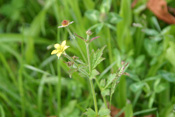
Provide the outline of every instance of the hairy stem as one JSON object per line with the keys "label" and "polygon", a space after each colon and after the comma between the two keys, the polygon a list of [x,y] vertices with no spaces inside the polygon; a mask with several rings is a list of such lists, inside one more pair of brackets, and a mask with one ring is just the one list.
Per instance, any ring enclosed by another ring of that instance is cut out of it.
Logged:
{"label": "hairy stem", "polygon": [[[96,114],[98,114],[98,110],[96,97],[94,87],[92,80],[92,79],[89,78],[89,80],[91,88],[92,96],[93,96],[94,106]],[[91,74],[91,70],[92,72],[91,67],[90,59],[89,48],[89,43],[86,43],[87,59],[88,59],[89,73],[90,76]],[[89,34],[87,37],[87,40],[89,40]]]}

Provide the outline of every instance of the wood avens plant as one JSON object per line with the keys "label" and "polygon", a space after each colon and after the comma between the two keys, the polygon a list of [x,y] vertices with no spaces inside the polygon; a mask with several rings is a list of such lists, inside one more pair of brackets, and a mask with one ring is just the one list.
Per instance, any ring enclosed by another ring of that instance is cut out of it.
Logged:
{"label": "wood avens plant", "polygon": [[[89,117],[110,117],[110,109],[108,106],[106,98],[109,97],[109,101],[111,104],[112,96],[113,95],[117,85],[117,83],[119,83],[121,75],[126,75],[125,70],[127,69],[128,65],[128,63],[122,62],[122,66],[116,73],[110,74],[107,78],[103,78],[99,81],[100,80],[96,77],[101,74],[98,72],[96,68],[98,64],[100,64],[105,58],[102,57],[105,46],[100,49],[96,50],[98,51],[90,50],[89,46],[93,40],[100,38],[99,37],[99,36],[91,38],[89,37],[93,34],[92,33],[89,29],[86,33],[88,37],[84,38],[75,33],[73,34],[69,28],[69,24],[73,23],[66,20],[65,19],[62,23],[62,26],[57,27],[60,28],[66,28],[72,39],[76,42],[77,46],[81,53],[84,59],[84,60],[79,59],[79,57],[74,56],[72,57],[67,54],[66,53],[65,51],[69,46],[66,45],[66,41],[64,41],[60,44],[54,44],[55,50],[52,51],[51,54],[56,54],[59,59],[61,55],[62,55],[68,59],[70,61],[66,62],[70,69],[69,71],[69,75],[71,78],[72,74],[72,73],[77,72],[83,77],[88,79],[91,89],[91,93],[93,98],[94,106],[94,110],[90,108],[86,109],[85,115],[86,115]],[[104,102],[104,106],[103,104],[100,109],[98,108],[96,95],[95,90],[94,84],[95,82],[100,90],[102,98]],[[83,54],[77,42],[76,41],[76,37],[83,40],[86,46],[86,52],[87,56],[83,55]]]}

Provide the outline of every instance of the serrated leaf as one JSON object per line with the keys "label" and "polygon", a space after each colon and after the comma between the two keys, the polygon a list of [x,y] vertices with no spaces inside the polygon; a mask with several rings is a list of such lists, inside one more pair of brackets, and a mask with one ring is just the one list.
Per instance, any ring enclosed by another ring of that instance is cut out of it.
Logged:
{"label": "serrated leaf", "polygon": [[110,110],[106,108],[102,107],[99,111],[99,114],[97,114],[101,116],[99,117],[108,117],[109,114],[110,116]]}
{"label": "serrated leaf", "polygon": [[110,95],[110,90],[108,89],[103,90],[101,93],[104,97],[105,96]]}
{"label": "serrated leaf", "polygon": [[88,117],[96,117],[96,115],[95,111],[90,108],[89,107],[85,113]]}
{"label": "serrated leaf", "polygon": [[92,72],[90,76],[90,79],[96,78],[96,76],[100,74],[99,73],[95,68],[93,71],[92,69]]}
{"label": "serrated leaf", "polygon": [[80,64],[77,69],[78,70],[80,75],[83,77],[88,77],[89,76],[88,71],[88,67],[84,65],[82,65]]}
{"label": "serrated leaf", "polygon": [[104,59],[105,58],[102,58],[103,51],[106,46],[102,47],[104,48],[99,49],[95,52],[94,52],[92,56],[93,56],[92,61],[92,69],[95,69],[96,66],[101,63]]}
{"label": "serrated leaf", "polygon": [[116,74],[110,74],[108,78],[107,79],[107,85],[104,87],[106,88],[113,82],[116,77]]}
{"label": "serrated leaf", "polygon": [[87,12],[86,10],[85,16],[89,19],[93,21],[98,21],[100,15],[99,11],[95,10],[88,10]]}
{"label": "serrated leaf", "polygon": [[95,63],[93,68],[94,68],[104,60],[106,59],[104,58],[99,58]]}

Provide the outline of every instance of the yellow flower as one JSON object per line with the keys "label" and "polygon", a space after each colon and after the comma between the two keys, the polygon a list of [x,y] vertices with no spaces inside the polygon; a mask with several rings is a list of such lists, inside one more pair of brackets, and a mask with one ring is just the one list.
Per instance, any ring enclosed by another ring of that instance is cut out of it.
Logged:
{"label": "yellow flower", "polygon": [[60,28],[66,27],[73,23],[73,22],[74,21],[70,22],[68,20],[63,20],[62,23],[62,25],[60,26],[57,27]]}
{"label": "yellow flower", "polygon": [[66,40],[65,40],[60,44],[62,45],[58,44],[56,44],[54,45],[55,51],[54,49],[51,53],[51,55],[55,54],[59,57],[58,58],[62,55],[60,54],[65,54],[65,51],[69,46],[66,45]]}

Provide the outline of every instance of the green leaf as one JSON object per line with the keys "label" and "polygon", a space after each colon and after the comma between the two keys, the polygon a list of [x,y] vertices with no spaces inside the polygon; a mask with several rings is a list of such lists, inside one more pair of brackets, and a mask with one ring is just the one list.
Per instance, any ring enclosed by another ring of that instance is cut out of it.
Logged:
{"label": "green leaf", "polygon": [[161,77],[170,82],[175,82],[175,73],[168,72],[164,70],[162,70],[158,71],[158,75],[159,73],[161,76]]}
{"label": "green leaf", "polygon": [[96,66],[101,63],[104,59],[105,58],[102,58],[103,51],[106,46],[105,46],[102,48],[97,50],[96,52],[92,53],[92,61],[91,66],[92,64],[92,69],[95,69]]}
{"label": "green leaf", "polygon": [[141,65],[143,64],[141,63],[143,63],[145,59],[145,55],[141,55],[137,57],[135,61],[135,65],[133,66],[138,67]]}
{"label": "green leaf", "polygon": [[110,12],[109,11],[111,7],[111,4],[112,0],[103,0],[100,10],[103,14],[104,13]]}
{"label": "green leaf", "polygon": [[100,74],[99,73],[95,68],[93,71],[92,69],[92,72],[90,76],[90,79],[96,78],[96,76]]}
{"label": "green leaf", "polygon": [[131,104],[127,104],[125,110],[125,117],[133,117],[133,112],[132,105]]}
{"label": "green leaf", "polygon": [[165,57],[175,68],[175,59],[174,61],[175,55],[175,50],[174,52],[175,48],[175,43],[171,42],[169,42],[169,46],[167,50],[166,51]]}
{"label": "green leaf", "polygon": [[97,32],[95,33],[99,33],[100,32],[104,25],[103,23],[99,23],[96,27],[95,31]]}
{"label": "green leaf", "polygon": [[106,26],[111,29],[115,31],[116,31],[116,27],[108,23],[105,23],[105,27]]}
{"label": "green leaf", "polygon": [[77,101],[75,100],[71,100],[66,107],[62,109],[62,113],[65,115],[68,115],[74,112],[76,104],[77,104]]}
{"label": "green leaf", "polygon": [[104,87],[106,88],[113,82],[116,77],[116,74],[110,74],[107,80],[107,85]]}
{"label": "green leaf", "polygon": [[117,81],[117,77],[112,84],[111,91],[111,98],[115,90],[117,83],[116,84]]}
{"label": "green leaf", "polygon": [[158,45],[158,42],[154,41],[155,40],[146,39],[144,42],[144,46],[149,55],[153,57],[154,56],[159,56],[162,52],[163,48],[161,44]]}
{"label": "green leaf", "polygon": [[142,89],[142,88],[144,85],[144,83],[142,82],[139,82],[131,84],[130,89],[134,92],[136,93],[137,92]]}
{"label": "green leaf", "polygon": [[109,117],[107,116],[111,117],[109,116],[110,114],[110,110],[104,107],[102,107],[101,109],[100,107],[99,114],[97,114],[101,116],[99,117]]}
{"label": "green leaf", "polygon": [[150,108],[152,109],[148,109],[140,111],[134,113],[133,116],[142,115],[143,114],[152,113],[158,109],[156,108]]}
{"label": "green leaf", "polygon": [[108,89],[104,89],[106,90],[102,90],[101,94],[104,96],[110,95],[110,90]]}
{"label": "green leaf", "polygon": [[95,111],[90,108],[89,107],[85,113],[88,117],[96,117],[96,115]]}
{"label": "green leaf", "polygon": [[85,16],[89,19],[93,21],[98,21],[99,19],[100,14],[99,11],[95,10],[88,10],[87,12],[86,10]]}
{"label": "green leaf", "polygon": [[105,87],[106,81],[107,80],[103,79],[100,81],[100,86],[103,87]]}
{"label": "green leaf", "polygon": [[122,18],[116,13],[112,12],[110,13],[109,14],[108,19],[110,23],[115,24],[116,24],[122,20]]}
{"label": "green leaf", "polygon": [[146,34],[150,36],[154,36],[159,35],[159,32],[153,29],[143,29],[143,32]]}
{"label": "green leaf", "polygon": [[152,21],[157,30],[161,31],[161,29],[158,21],[156,17],[154,15],[152,18],[151,16],[151,21]]}
{"label": "green leaf", "polygon": [[156,87],[155,88],[155,92],[158,93],[162,92],[164,90],[168,87],[168,84],[166,83],[161,83]]}
{"label": "green leaf", "polygon": [[155,97],[155,93],[154,91],[149,99],[148,107],[151,108],[152,108],[153,102],[154,104]]}
{"label": "green leaf", "polygon": [[26,68],[31,70],[37,72],[44,74],[50,75],[51,74],[47,72],[33,66],[29,65],[26,64],[25,66]]}
{"label": "green leaf", "polygon": [[5,113],[3,108],[0,104],[0,113],[1,117],[5,117]]}

